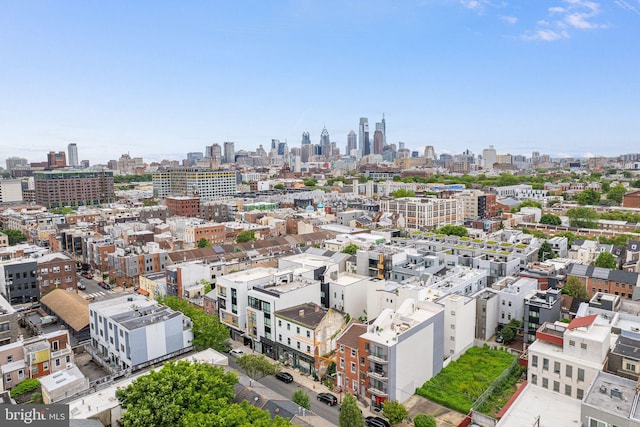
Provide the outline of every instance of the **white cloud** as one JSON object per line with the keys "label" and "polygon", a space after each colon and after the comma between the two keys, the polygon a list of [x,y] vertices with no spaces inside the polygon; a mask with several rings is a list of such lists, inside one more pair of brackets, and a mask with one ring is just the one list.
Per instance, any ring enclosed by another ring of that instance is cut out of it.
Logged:
{"label": "white cloud", "polygon": [[614,4],[615,3],[620,7],[624,9],[640,15],[639,4],[639,6],[635,6],[627,1],[625,0],[614,0]]}
{"label": "white cloud", "polygon": [[465,7],[469,9],[476,10],[480,8],[481,8],[482,4],[480,1],[476,0],[460,0],[461,4]]}
{"label": "white cloud", "polygon": [[588,30],[593,29],[606,28],[607,26],[603,24],[599,24],[591,22],[588,19],[594,15],[582,13],[573,13],[565,16],[565,22],[571,26],[578,29]]}
{"label": "white cloud", "polygon": [[556,31],[549,29],[537,29],[535,31],[523,34],[523,38],[527,40],[531,40],[552,41],[569,38],[568,32],[564,31]]}
{"label": "white cloud", "polygon": [[548,9],[549,13],[561,13],[565,12],[565,9],[561,7],[551,7]]}
{"label": "white cloud", "polygon": [[[521,37],[526,40],[533,40],[552,41],[570,38],[572,30],[592,30],[609,28],[607,24],[596,22],[601,11],[600,5],[598,2],[587,0],[562,0],[562,4],[547,8],[548,13],[547,17],[537,21],[535,28],[524,33]],[[619,2],[627,3],[629,0],[613,0]]]}
{"label": "white cloud", "polygon": [[518,18],[513,16],[500,16],[501,20],[503,20],[505,23],[513,25],[517,23],[518,22]]}

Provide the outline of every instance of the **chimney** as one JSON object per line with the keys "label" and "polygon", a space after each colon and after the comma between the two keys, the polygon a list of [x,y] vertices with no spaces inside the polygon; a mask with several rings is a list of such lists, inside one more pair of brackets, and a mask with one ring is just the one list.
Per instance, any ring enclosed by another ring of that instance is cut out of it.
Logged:
{"label": "chimney", "polygon": [[303,318],[304,316],[304,309],[300,309],[299,312],[299,317]]}

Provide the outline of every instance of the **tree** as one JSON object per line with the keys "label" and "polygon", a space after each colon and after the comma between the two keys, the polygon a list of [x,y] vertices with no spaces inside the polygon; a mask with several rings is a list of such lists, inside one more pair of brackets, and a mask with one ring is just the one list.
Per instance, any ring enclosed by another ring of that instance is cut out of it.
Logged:
{"label": "tree", "polygon": [[273,185],[273,189],[282,190],[286,189],[285,188],[285,185],[281,183],[280,183]]}
{"label": "tree", "polygon": [[446,225],[436,230],[435,229],[435,233],[440,234],[451,235],[455,235],[460,237],[464,237],[468,236],[468,232],[466,228],[462,226],[450,225]]}
{"label": "tree", "polygon": [[556,256],[553,250],[551,245],[548,241],[544,241],[540,247],[538,251],[538,260],[542,262],[549,259],[553,259]]}
{"label": "tree", "polygon": [[541,203],[533,200],[525,200],[516,207],[515,206],[512,210],[511,208],[511,212],[519,212],[522,208],[527,207],[532,207],[542,209],[542,207]]}
{"label": "tree", "polygon": [[408,411],[405,406],[400,403],[396,401],[386,401],[384,404],[384,416],[389,419],[390,424],[398,424],[402,422],[408,415]]}
{"label": "tree", "polygon": [[500,331],[500,335],[502,336],[503,340],[504,343],[507,344],[511,342],[515,337],[516,333],[513,328],[512,328],[507,325]]}
{"label": "tree", "polygon": [[238,366],[245,371],[246,374],[252,379],[257,381],[268,375],[274,375],[280,371],[279,364],[270,362],[263,354],[247,354],[236,359]]}
{"label": "tree", "polygon": [[236,240],[237,243],[243,243],[257,240],[255,237],[255,232],[252,230],[245,230],[238,233]]}
{"label": "tree", "polygon": [[596,259],[594,265],[598,267],[610,269],[617,269],[617,264],[615,258],[610,252],[601,252]]}
{"label": "tree", "polygon": [[357,251],[357,250],[362,249],[357,245],[352,243],[348,245],[340,252],[351,255],[355,255]]}
{"label": "tree", "polygon": [[576,195],[576,200],[578,204],[583,205],[597,205],[600,200],[601,196],[599,192],[591,189],[587,189]]}
{"label": "tree", "polygon": [[205,238],[200,238],[198,241],[197,246],[199,248],[203,248],[212,246],[209,240]]}
{"label": "tree", "polygon": [[391,193],[391,195],[393,198],[414,197],[416,196],[415,191],[411,190],[403,189],[399,189]]}
{"label": "tree", "polygon": [[588,295],[586,288],[578,278],[574,276],[570,276],[567,281],[562,288],[562,293],[563,293],[576,298],[587,299]]}
{"label": "tree", "polygon": [[220,367],[202,363],[193,363],[186,361],[166,362],[162,369],[139,377],[131,384],[125,388],[117,390],[116,395],[124,411],[121,422],[123,426],[148,427],[201,426],[207,425],[226,426],[289,426],[289,423],[278,417],[272,422],[268,412],[252,406],[245,402],[238,404],[232,403],[235,396],[234,386],[238,378],[234,372],[226,372]]}
{"label": "tree", "polygon": [[293,402],[306,409],[310,409],[310,400],[309,395],[308,395],[301,389],[297,389],[293,394],[292,399],[291,399]]}
{"label": "tree", "polygon": [[584,207],[577,207],[579,208],[568,209],[566,213],[572,227],[585,228],[597,228],[597,221],[599,217],[597,212],[593,209],[588,208]]}
{"label": "tree", "polygon": [[569,231],[565,231],[555,234],[555,236],[563,237],[566,237],[567,239],[568,246],[571,246],[573,243],[576,237],[575,234]]}
{"label": "tree", "polygon": [[348,393],[344,397],[340,411],[339,418],[339,423],[340,427],[364,427],[365,423],[364,419],[358,406],[357,405],[355,397]]}
{"label": "tree", "polygon": [[436,423],[434,418],[430,415],[424,414],[419,414],[414,417],[413,421],[415,427],[436,427]]}
{"label": "tree", "polygon": [[606,194],[608,200],[612,200],[620,204],[622,203],[623,197],[626,192],[626,188],[622,185],[618,184],[610,189]]}
{"label": "tree", "polygon": [[562,223],[561,219],[559,216],[552,214],[547,213],[542,215],[539,222],[540,224],[555,225],[561,225]]}
{"label": "tree", "polygon": [[305,178],[304,177],[303,182],[306,187],[315,187],[317,184],[317,180],[312,178]]}
{"label": "tree", "polygon": [[12,229],[3,229],[5,230],[0,230],[0,232],[1,232],[7,235],[8,239],[9,246],[12,246],[25,241],[27,240],[27,237],[21,232],[23,231]]}

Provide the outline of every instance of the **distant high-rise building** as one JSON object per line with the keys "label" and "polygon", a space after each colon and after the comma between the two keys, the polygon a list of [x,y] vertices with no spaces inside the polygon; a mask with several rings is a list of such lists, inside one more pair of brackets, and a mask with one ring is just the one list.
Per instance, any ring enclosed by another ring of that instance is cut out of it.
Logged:
{"label": "distant high-rise building", "polygon": [[492,171],[494,163],[498,162],[497,157],[496,151],[493,146],[494,145],[490,145],[488,149],[483,149],[482,157],[483,157],[484,168]]}
{"label": "distant high-rise building", "polygon": [[217,171],[206,168],[171,168],[167,170],[159,170],[152,175],[154,197],[164,198],[171,195],[180,196],[197,194],[203,200],[212,200],[217,197],[222,196],[235,195],[237,191],[237,183],[236,172],[232,171],[225,171],[221,170]]}
{"label": "distant high-rise building", "polygon": [[201,152],[191,152],[187,153],[187,160],[188,166],[193,166],[197,164],[197,162],[203,159],[203,153]]}
{"label": "distant high-rise building", "polygon": [[405,149],[405,143],[400,141],[399,143],[398,141],[398,150],[402,150]]}
{"label": "distant high-rise building", "polygon": [[330,147],[331,143],[330,140],[330,136],[326,127],[323,127],[322,132],[321,130],[320,140],[321,154],[326,157],[330,157],[331,155],[330,151],[331,151]]}
{"label": "distant high-rise building", "polygon": [[369,139],[369,132],[368,119],[365,117],[361,117],[359,124],[359,148],[361,157],[370,154],[371,150]]}
{"label": "distant high-rise building", "polygon": [[52,151],[48,153],[47,161],[47,165],[48,169],[64,168],[67,165],[66,160],[66,155],[64,151],[56,152]]}
{"label": "distant high-rise building", "polygon": [[280,143],[279,139],[272,139],[271,142],[271,149],[273,152],[277,152],[278,148],[278,147]]}
{"label": "distant high-rise building", "polygon": [[234,142],[224,142],[224,163],[235,163],[235,146]]}
{"label": "distant high-rise building", "polygon": [[113,171],[92,172],[75,170],[77,171],[70,171],[39,172],[34,175],[35,195],[36,203],[51,208],[70,206],[91,205],[113,202],[115,200]]}
{"label": "distant high-rise building", "polygon": [[373,154],[379,154],[379,155],[383,154],[384,142],[384,136],[382,131],[377,129],[374,133],[373,142]]}
{"label": "distant high-rise building", "polygon": [[383,145],[387,145],[386,138],[386,122],[384,116],[384,112],[382,118],[381,122],[377,122],[376,125],[376,131],[381,131],[383,136]]}
{"label": "distant high-rise building", "polygon": [[435,160],[436,159],[436,155],[434,147],[429,145],[425,147],[424,154],[425,157],[431,160]]}
{"label": "distant high-rise building", "polygon": [[353,150],[357,150],[358,145],[357,144],[357,136],[356,134],[352,129],[347,136],[347,144],[346,155],[350,156],[351,155]]}
{"label": "distant high-rise building", "polygon": [[278,142],[277,149],[277,154],[281,156],[283,156],[289,151],[287,142],[286,141],[284,142]]}
{"label": "distant high-rise building", "polygon": [[256,155],[260,157],[267,157],[267,153],[265,149],[264,149],[262,144],[261,143],[256,151]]}
{"label": "distant high-rise building", "polygon": [[206,147],[206,157],[213,160],[217,161],[218,163],[222,163],[222,148],[219,144],[215,143],[210,146]]}
{"label": "distant high-rise building", "polygon": [[8,172],[10,172],[15,168],[18,166],[27,166],[29,161],[25,158],[15,157],[10,157],[6,159],[6,167]]}
{"label": "distant high-rise building", "polygon": [[68,145],[68,151],[69,165],[73,167],[80,165],[78,155],[77,146],[75,143],[71,143],[69,144]]}
{"label": "distant high-rise building", "polygon": [[311,143],[311,141],[309,132],[303,132],[302,137],[301,145],[310,145]]}

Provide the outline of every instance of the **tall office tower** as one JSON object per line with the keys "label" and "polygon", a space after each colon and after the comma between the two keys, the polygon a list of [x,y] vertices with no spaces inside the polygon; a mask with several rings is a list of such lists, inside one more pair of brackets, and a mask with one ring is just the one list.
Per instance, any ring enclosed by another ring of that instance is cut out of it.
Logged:
{"label": "tall office tower", "polygon": [[383,146],[387,145],[386,138],[386,122],[384,116],[384,112],[382,118],[381,122],[377,122],[375,130],[377,131],[381,131],[383,136]]}
{"label": "tall office tower", "polygon": [[359,124],[359,143],[360,157],[366,156],[366,155],[370,154],[371,150],[369,139],[369,132],[368,119],[365,117],[361,117]]}
{"label": "tall office tower", "polygon": [[222,163],[222,148],[219,144],[215,143],[210,146],[206,146],[206,157],[215,160],[219,163]]}
{"label": "tall office tower", "polygon": [[63,168],[67,166],[66,159],[66,155],[64,151],[56,152],[52,151],[48,153],[47,162],[48,169]]}
{"label": "tall office tower", "polygon": [[198,161],[203,159],[203,153],[201,152],[191,152],[187,153],[187,160],[188,166],[192,166],[196,165]]}
{"label": "tall office tower", "polygon": [[302,137],[301,145],[310,145],[311,143],[311,141],[309,132],[303,132]]}
{"label": "tall office tower", "polygon": [[69,165],[74,167],[79,165],[77,146],[75,143],[72,143],[68,144],[68,151]]}
{"label": "tall office tower", "polygon": [[424,157],[425,157],[431,160],[435,160],[436,158],[435,150],[434,147],[429,145],[430,146],[426,146],[424,152]]}
{"label": "tall office tower", "polygon": [[352,150],[357,150],[357,137],[356,133],[352,130],[348,133],[347,140],[346,155],[348,156],[352,155]]}
{"label": "tall office tower", "polygon": [[405,143],[400,141],[399,143],[398,141],[398,150],[402,150],[405,149]]}
{"label": "tall office tower", "polygon": [[330,157],[331,155],[331,146],[330,137],[325,125],[321,131],[320,140],[321,154],[325,157]]}
{"label": "tall office tower", "polygon": [[284,142],[280,142],[279,140],[275,140],[278,141],[277,148],[277,154],[283,156],[289,151],[288,149],[288,145],[286,141]]}
{"label": "tall office tower", "polygon": [[29,161],[25,158],[15,157],[10,157],[6,159],[6,167],[8,172],[10,172],[18,166],[27,166]]}
{"label": "tall office tower", "polygon": [[256,151],[256,155],[260,157],[266,158],[267,157],[267,153],[265,149],[264,149],[262,144],[261,143]]}
{"label": "tall office tower", "polygon": [[271,142],[271,151],[275,153],[278,149],[278,147],[280,143],[279,139],[272,139]]}
{"label": "tall office tower", "polygon": [[373,154],[377,154],[381,155],[383,154],[384,142],[384,136],[382,131],[377,129],[374,133],[373,142]]}
{"label": "tall office tower", "polygon": [[223,143],[224,149],[224,163],[235,163],[235,146],[234,142],[225,142]]}
{"label": "tall office tower", "polygon": [[491,170],[493,169],[493,165],[497,162],[497,156],[496,151],[493,146],[494,145],[490,145],[488,149],[483,149],[482,158],[483,156],[484,165],[483,165],[485,169]]}
{"label": "tall office tower", "polygon": [[300,153],[301,162],[305,163],[309,161],[311,156],[312,156],[312,145],[310,144],[303,144],[301,148],[301,155]]}

